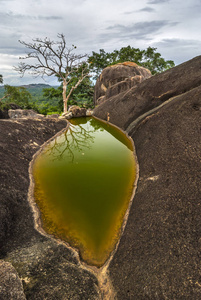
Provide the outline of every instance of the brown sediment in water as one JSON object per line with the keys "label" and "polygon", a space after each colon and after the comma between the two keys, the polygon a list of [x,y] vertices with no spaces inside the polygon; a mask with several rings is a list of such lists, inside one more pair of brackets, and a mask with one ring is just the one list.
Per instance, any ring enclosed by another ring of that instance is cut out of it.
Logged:
{"label": "brown sediment in water", "polygon": [[[88,238],[87,234],[84,234],[72,229],[72,231],[68,229],[66,225],[62,223],[62,217],[58,213],[51,217],[51,221],[48,217],[51,213],[51,207],[50,210],[50,214],[48,211],[48,203],[44,204],[41,200],[45,198],[45,197],[35,190],[34,194],[34,198],[38,206],[40,211],[40,218],[41,226],[44,231],[61,240],[65,241],[76,249],[79,249],[80,255],[82,260],[86,262],[87,264],[92,265],[99,267],[103,266],[105,262],[114,248],[119,239],[121,232],[121,230],[125,215],[130,202],[130,192],[125,196],[125,200],[120,210],[115,212],[117,213],[111,217],[111,225],[108,229],[107,235],[104,240],[104,243],[97,249],[92,241]],[[128,186],[132,186],[132,185],[135,180],[135,170],[133,170],[133,175],[129,183],[128,181]],[[59,223],[60,227],[59,229],[57,225],[54,225]],[[36,199],[41,199],[37,201]]]}
{"label": "brown sediment in water", "polygon": [[[90,259],[84,259],[84,261],[80,261],[80,267],[89,270],[95,274],[99,282],[101,293],[103,295],[103,299],[114,299],[115,292],[112,287],[107,271],[109,265],[115,253],[126,224],[132,202],[133,197],[135,193],[136,188],[139,174],[139,169],[133,141],[128,135],[128,134],[112,124],[108,124],[112,126],[117,128],[121,133],[127,137],[132,145],[134,158],[136,163],[135,178],[130,180],[133,182],[134,181],[133,187],[132,194],[129,200],[124,206],[123,212],[121,212],[121,222],[119,222],[118,227],[116,234],[115,241],[112,247],[108,249],[107,253],[101,263],[95,261],[91,263]],[[67,128],[58,133],[58,134],[44,144],[38,152],[34,155],[33,159],[30,164],[29,172],[30,176],[30,182],[31,182],[29,190],[29,201],[34,213],[35,227],[38,231],[44,235],[49,237],[56,238],[58,242],[66,245],[66,246],[74,251],[76,257],[79,258],[79,248],[72,246],[67,242],[62,239],[58,238],[53,232],[49,234],[44,226],[41,216],[41,212],[38,207],[35,201],[34,190],[33,166],[36,158],[50,142],[58,136],[68,128],[67,124]],[[106,124],[109,122],[100,121]]]}

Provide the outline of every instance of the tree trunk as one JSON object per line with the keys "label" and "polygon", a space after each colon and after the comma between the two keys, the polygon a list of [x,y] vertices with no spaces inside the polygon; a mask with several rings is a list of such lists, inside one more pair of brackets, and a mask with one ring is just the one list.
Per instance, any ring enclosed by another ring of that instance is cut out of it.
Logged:
{"label": "tree trunk", "polygon": [[66,96],[66,92],[67,84],[65,80],[63,80],[63,112],[66,113],[67,111],[67,100],[68,100]]}
{"label": "tree trunk", "polygon": [[68,102],[69,99],[73,90],[74,90],[74,87],[72,87],[69,93],[66,98],[66,102]]}
{"label": "tree trunk", "polygon": [[0,97],[0,101],[1,101],[7,97],[11,95],[9,94],[6,95],[1,98]]}

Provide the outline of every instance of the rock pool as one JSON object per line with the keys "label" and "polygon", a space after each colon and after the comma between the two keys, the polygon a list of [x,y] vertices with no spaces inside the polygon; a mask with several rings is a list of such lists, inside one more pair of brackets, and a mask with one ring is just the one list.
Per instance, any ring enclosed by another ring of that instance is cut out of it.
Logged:
{"label": "rock pool", "polygon": [[34,197],[41,213],[42,225],[45,231],[69,243],[70,245],[79,249],[81,258],[89,264],[99,266],[103,265],[109,256],[119,238],[124,217],[133,192],[133,186],[135,181],[136,171],[135,159],[133,153],[133,146],[131,140],[121,131],[115,127],[94,118],[79,118],[72,120],[67,130],[58,136],[44,147],[40,154],[36,158],[33,166],[34,190]]}

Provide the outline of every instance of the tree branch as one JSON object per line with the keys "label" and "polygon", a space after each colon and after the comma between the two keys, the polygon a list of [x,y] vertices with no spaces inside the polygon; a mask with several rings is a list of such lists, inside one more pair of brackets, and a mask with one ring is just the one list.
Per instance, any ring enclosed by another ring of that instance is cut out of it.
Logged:
{"label": "tree branch", "polygon": [[0,97],[0,101],[1,101],[6,98],[10,96],[10,94],[7,94],[1,98]]}
{"label": "tree branch", "polygon": [[58,34],[57,36],[61,41],[52,41],[46,37],[45,39],[35,38],[32,43],[28,43],[24,41],[18,41],[23,45],[30,50],[24,57],[20,57],[21,60],[29,60],[30,63],[21,62],[14,69],[21,74],[22,78],[26,72],[35,76],[35,77],[42,76],[40,77],[56,75],[59,78],[63,80],[63,84],[67,85],[71,82],[73,78],[77,77],[78,81],[71,89],[67,97],[63,95],[64,102],[68,100],[74,89],[76,89],[83,79],[88,76],[87,65],[85,58],[88,56],[85,54],[78,54],[72,53],[76,48],[73,44],[71,48],[66,48],[66,42],[64,34]]}

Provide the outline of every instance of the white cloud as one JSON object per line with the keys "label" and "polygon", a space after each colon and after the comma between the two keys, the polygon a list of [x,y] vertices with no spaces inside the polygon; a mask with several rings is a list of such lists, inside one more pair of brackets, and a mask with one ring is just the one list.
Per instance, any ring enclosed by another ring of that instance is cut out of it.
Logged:
{"label": "white cloud", "polygon": [[149,0],[148,3],[149,4],[161,4],[169,2],[171,0]]}
{"label": "white cloud", "polygon": [[156,10],[154,8],[147,6],[143,8],[137,11],[140,12],[150,12],[148,13],[153,12]]}
{"label": "white cloud", "polygon": [[[0,0],[0,72],[8,82],[11,79],[16,82],[33,81],[28,75],[23,80],[14,72],[10,66],[18,64],[18,56],[23,55],[26,49],[17,40],[31,41],[34,37],[49,37],[52,39],[57,39],[57,33],[64,33],[69,46],[73,44],[77,45],[78,51],[88,53],[92,51],[97,51],[102,48],[109,52],[129,45],[143,49],[149,46],[156,46],[159,52],[167,59],[171,59],[179,63],[189,59],[199,54],[200,49],[201,37],[198,30],[201,25],[200,11],[201,5],[200,0],[174,0],[143,0],[139,1],[127,0],[124,1],[120,0],[58,0],[55,4],[55,0]],[[2,56],[2,54],[8,54],[8,57]]]}
{"label": "white cloud", "polygon": [[167,39],[162,39],[161,41],[154,44],[158,49],[160,49],[164,57],[174,57],[174,60],[176,64],[186,61],[192,58],[201,54],[200,52],[201,46],[201,41],[190,39],[169,38],[165,38]]}

